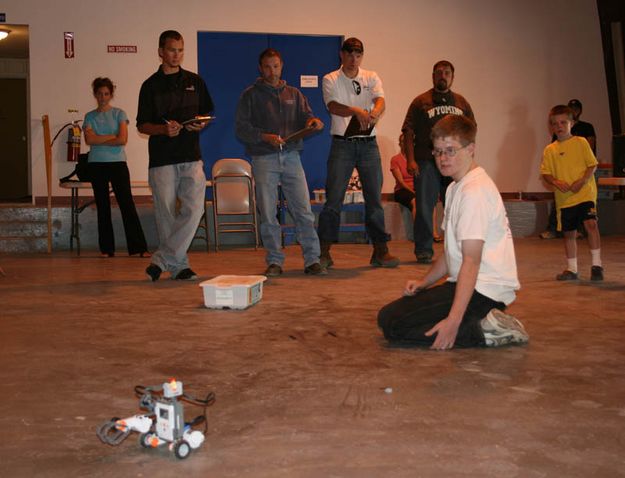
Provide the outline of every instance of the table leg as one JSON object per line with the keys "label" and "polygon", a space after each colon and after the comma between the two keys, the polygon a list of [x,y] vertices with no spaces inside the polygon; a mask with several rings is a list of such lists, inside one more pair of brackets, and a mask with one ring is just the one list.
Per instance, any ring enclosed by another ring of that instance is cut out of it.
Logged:
{"label": "table leg", "polygon": [[76,238],[77,254],[80,255],[80,248],[79,225],[79,195],[78,188],[71,188],[71,222],[70,245],[70,251],[73,251],[73,242]]}

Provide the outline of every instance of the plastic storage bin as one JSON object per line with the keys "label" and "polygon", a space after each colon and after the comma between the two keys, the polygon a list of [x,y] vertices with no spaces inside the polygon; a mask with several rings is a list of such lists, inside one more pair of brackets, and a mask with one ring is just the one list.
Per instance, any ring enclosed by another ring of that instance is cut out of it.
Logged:
{"label": "plastic storage bin", "polygon": [[198,285],[203,288],[205,306],[208,308],[221,309],[245,309],[258,302],[262,297],[263,283],[267,278],[261,275],[242,276],[232,275],[221,275],[212,279],[204,281]]}

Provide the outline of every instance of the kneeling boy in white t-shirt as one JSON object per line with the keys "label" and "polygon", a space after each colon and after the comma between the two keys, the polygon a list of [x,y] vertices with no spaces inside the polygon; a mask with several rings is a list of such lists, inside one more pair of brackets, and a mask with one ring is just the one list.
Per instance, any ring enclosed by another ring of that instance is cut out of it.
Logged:
{"label": "kneeling boy in white t-shirt", "polygon": [[[454,179],[447,189],[443,226],[445,233],[444,255],[440,256],[422,279],[407,281],[403,297],[383,307],[378,314],[378,324],[387,340],[396,343],[430,346],[434,349],[445,350],[453,347],[488,346],[527,342],[529,337],[518,320],[502,312],[515,298],[515,291],[519,289],[513,241],[505,209],[497,188],[484,169],[478,166],[475,160],[476,124],[464,116],[449,115],[439,121],[432,129],[433,154],[441,174]],[[445,276],[447,281],[440,285],[432,286]]]}

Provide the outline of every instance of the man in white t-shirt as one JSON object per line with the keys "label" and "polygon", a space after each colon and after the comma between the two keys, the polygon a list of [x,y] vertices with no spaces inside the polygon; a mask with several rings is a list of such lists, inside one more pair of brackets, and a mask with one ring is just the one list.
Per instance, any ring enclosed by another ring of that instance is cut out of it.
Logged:
{"label": "man in white t-shirt", "polygon": [[[403,297],[383,307],[378,314],[378,324],[389,342],[418,345],[428,345],[437,350],[445,350],[453,347],[490,346],[527,342],[529,337],[518,320],[502,312],[515,298],[515,292],[519,287],[513,242],[505,209],[497,188],[484,169],[478,166],[474,158],[477,126],[465,116],[447,115],[432,128],[433,153],[437,166],[443,176],[451,177],[452,181],[447,190],[443,226],[445,233],[445,254],[439,257],[422,279],[407,281]],[[443,284],[430,287],[446,276],[447,280]]]}
{"label": "man in white t-shirt", "polygon": [[346,189],[354,168],[357,169],[362,186],[365,203],[365,224],[367,232],[373,243],[374,249],[370,264],[375,267],[396,267],[400,261],[388,252],[387,242],[390,238],[385,229],[384,214],[381,198],[383,175],[380,156],[375,134],[375,126],[385,109],[384,93],[381,80],[375,72],[359,68],[363,58],[364,46],[358,38],[349,38],[343,42],[340,54],[342,64],[341,68],[324,76],[323,81],[323,91],[324,101],[331,115],[331,126],[332,142],[327,165],[326,194],[326,202],[319,218],[318,235],[320,240],[321,252],[320,262],[322,267],[329,268],[334,264],[330,254],[330,246],[339,239],[340,214]]}

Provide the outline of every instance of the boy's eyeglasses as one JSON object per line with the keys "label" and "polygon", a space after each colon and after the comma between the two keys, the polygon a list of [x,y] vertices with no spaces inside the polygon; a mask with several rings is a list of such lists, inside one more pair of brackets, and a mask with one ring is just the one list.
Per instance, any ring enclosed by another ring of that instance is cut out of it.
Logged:
{"label": "boy's eyeglasses", "polygon": [[457,153],[459,151],[465,148],[466,148],[466,146],[462,146],[464,147],[458,148],[448,147],[444,149],[436,149],[432,150],[432,155],[436,158],[440,157],[444,155],[448,157],[454,157]]}
{"label": "boy's eyeglasses", "polygon": [[362,90],[361,86],[359,82],[355,80],[352,80],[352,85],[356,95],[360,95],[360,94]]}

